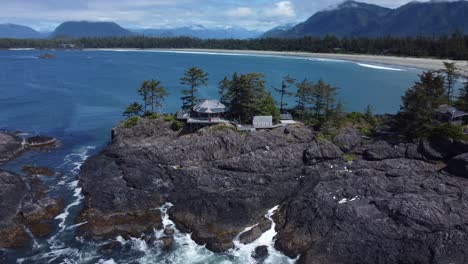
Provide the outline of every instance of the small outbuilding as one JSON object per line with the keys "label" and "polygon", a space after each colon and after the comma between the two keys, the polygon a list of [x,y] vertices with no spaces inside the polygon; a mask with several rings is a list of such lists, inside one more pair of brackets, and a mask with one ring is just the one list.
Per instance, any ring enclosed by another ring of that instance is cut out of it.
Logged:
{"label": "small outbuilding", "polygon": [[436,110],[435,118],[442,122],[445,122],[457,125],[467,125],[468,123],[468,113],[463,111],[461,111],[451,106],[447,105],[440,105]]}
{"label": "small outbuilding", "polygon": [[275,127],[273,125],[273,117],[271,116],[255,116],[254,115],[252,125],[253,123],[253,128],[260,128],[260,129],[264,128],[266,129]]}
{"label": "small outbuilding", "polygon": [[296,124],[296,121],[294,121],[292,115],[289,113],[285,113],[287,114],[281,114],[280,117],[280,123],[283,124],[287,125],[290,124]]}

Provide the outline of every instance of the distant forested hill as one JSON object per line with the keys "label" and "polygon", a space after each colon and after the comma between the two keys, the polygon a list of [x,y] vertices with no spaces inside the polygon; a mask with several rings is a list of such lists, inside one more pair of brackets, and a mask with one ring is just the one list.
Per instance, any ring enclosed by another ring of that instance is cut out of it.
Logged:
{"label": "distant forested hill", "polygon": [[468,1],[449,1],[411,2],[396,9],[389,9],[375,5],[351,1],[347,1],[337,7],[337,8],[316,13],[306,21],[297,25],[289,30],[281,32],[275,36],[292,38],[308,36],[317,36],[334,35],[340,37],[370,37],[393,36],[403,37],[418,36],[434,36],[449,35],[456,31],[466,34],[468,34]]}
{"label": "distant forested hill", "polygon": [[35,30],[29,27],[20,25],[12,24],[0,24],[0,38],[16,38],[20,39],[33,38],[40,38],[41,34]]}
{"label": "distant forested hill", "polygon": [[51,35],[51,37],[67,37],[71,38],[90,37],[122,37],[129,36],[133,35],[133,33],[113,22],[100,22],[78,21],[74,21],[70,22],[65,22],[58,26],[55,30]]}

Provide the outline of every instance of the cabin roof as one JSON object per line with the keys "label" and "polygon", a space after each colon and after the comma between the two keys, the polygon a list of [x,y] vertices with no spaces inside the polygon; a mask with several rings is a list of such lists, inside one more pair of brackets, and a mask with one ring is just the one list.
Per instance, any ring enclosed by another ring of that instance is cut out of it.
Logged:
{"label": "cabin roof", "polygon": [[223,113],[227,111],[227,107],[223,104],[220,102],[216,100],[203,100],[203,101],[193,107],[193,111],[195,112],[202,113],[210,114],[211,113]]}
{"label": "cabin roof", "polygon": [[451,106],[447,105],[440,105],[437,109],[436,111],[442,114],[447,114],[449,115],[453,118],[464,116],[467,116],[468,114],[468,113],[457,109]]}

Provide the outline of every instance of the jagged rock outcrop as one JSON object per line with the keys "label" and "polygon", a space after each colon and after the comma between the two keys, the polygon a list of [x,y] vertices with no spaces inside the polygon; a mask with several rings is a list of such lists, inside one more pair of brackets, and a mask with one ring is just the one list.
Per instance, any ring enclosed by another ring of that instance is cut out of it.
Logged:
{"label": "jagged rock outcrop", "polygon": [[[84,208],[78,221],[88,221],[80,229],[89,237],[100,238],[121,235],[134,235],[161,227],[159,215],[150,214],[166,202],[174,203],[168,214],[182,232],[190,232],[195,241],[214,251],[223,251],[233,247],[233,241],[246,227],[256,227],[238,237],[245,243],[255,240],[268,226],[263,225],[265,212],[279,204],[279,210],[274,216],[278,233],[276,247],[292,257],[300,255],[299,263],[465,263],[468,258],[468,179],[449,174],[432,162],[428,148],[414,142],[389,142],[380,140],[355,143],[347,155],[354,155],[353,160],[345,160],[341,148],[324,139],[316,139],[311,129],[299,126],[247,133],[240,133],[224,126],[206,128],[192,134],[181,135],[171,130],[168,121],[143,119],[133,128],[118,127],[114,131],[113,141],[104,151],[85,162],[79,177],[85,198]],[[453,172],[450,167],[460,169],[458,163],[449,163],[448,171]],[[452,154],[441,153],[443,157],[450,158]]]}
{"label": "jagged rock outcrop", "polygon": [[63,205],[61,201],[57,199],[53,199],[44,196],[43,190],[44,186],[36,180],[26,179],[19,175],[4,171],[0,171],[0,248],[17,248],[27,246],[30,241],[30,237],[25,228],[28,228],[35,237],[43,237],[49,235],[52,230],[51,220],[59,213]]}
{"label": "jagged rock outcrop", "polygon": [[24,152],[31,149],[37,148],[54,147],[58,143],[56,139],[52,137],[44,136],[36,136],[25,138],[24,140],[18,137],[13,133],[0,131],[0,163],[10,160],[18,156]]}
{"label": "jagged rock outcrop", "polygon": [[447,170],[452,173],[459,176],[463,177],[468,178],[468,153],[466,153],[455,157],[451,159],[448,163],[448,165]]}
{"label": "jagged rock outcrop", "polygon": [[344,152],[348,152],[362,143],[362,136],[358,130],[349,127],[342,130],[339,134],[334,137],[333,142],[336,146],[337,146]]}

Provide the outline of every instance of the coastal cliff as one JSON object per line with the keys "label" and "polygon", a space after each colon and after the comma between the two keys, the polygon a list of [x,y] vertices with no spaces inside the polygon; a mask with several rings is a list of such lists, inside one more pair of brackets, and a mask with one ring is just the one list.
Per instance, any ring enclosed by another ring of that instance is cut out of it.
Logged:
{"label": "coastal cliff", "polygon": [[[465,263],[468,258],[468,147],[467,142],[444,139],[407,142],[371,139],[363,140],[359,132],[349,127],[330,141],[316,134],[308,127],[297,125],[270,130],[241,133],[228,126],[214,126],[189,134],[172,131],[170,121],[142,119],[132,128],[118,127],[114,129],[112,143],[99,154],[91,158],[82,166],[79,180],[85,197],[83,210],[77,221],[84,224],[79,227],[85,237],[96,239],[136,236],[162,228],[160,207],[168,202],[175,205],[168,210],[170,218],[182,232],[191,233],[194,241],[217,253],[234,248],[234,240],[238,238],[244,243],[252,242],[270,227],[263,217],[272,207],[280,206],[274,217],[277,234],[275,247],[291,257],[300,256],[298,263]],[[253,226],[248,232],[241,232]]]}

